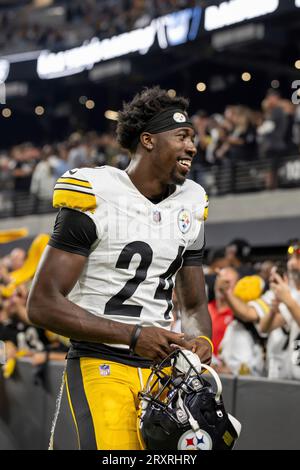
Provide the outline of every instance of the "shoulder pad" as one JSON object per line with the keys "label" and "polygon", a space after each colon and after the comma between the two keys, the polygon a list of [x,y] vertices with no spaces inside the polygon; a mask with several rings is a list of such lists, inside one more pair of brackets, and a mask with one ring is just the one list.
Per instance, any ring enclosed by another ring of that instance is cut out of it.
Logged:
{"label": "shoulder pad", "polygon": [[84,169],[73,169],[75,170],[70,170],[65,173],[57,181],[54,188],[53,199],[53,207],[57,208],[66,207],[71,209],[75,209],[83,211],[89,211],[93,212],[97,207],[96,199],[92,185],[85,175]]}

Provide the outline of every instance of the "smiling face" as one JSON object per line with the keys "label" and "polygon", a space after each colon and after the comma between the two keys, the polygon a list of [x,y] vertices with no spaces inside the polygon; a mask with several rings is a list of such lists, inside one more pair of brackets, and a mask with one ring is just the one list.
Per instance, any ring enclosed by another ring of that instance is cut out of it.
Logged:
{"label": "smiling face", "polygon": [[180,128],[156,134],[152,134],[153,150],[151,157],[151,161],[155,172],[163,184],[173,184],[182,185],[185,181],[191,166],[192,161],[196,153],[196,149],[194,143],[194,130],[187,127]]}

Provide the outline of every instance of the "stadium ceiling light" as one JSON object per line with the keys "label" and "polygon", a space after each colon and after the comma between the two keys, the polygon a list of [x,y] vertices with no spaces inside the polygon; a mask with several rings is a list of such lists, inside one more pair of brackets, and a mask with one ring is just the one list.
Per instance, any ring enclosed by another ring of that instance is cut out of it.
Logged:
{"label": "stadium ceiling light", "polygon": [[35,114],[37,114],[39,116],[43,115],[45,111],[44,107],[42,106],[36,106],[35,109]]}
{"label": "stadium ceiling light", "polygon": [[199,92],[203,92],[205,91],[207,87],[205,83],[204,82],[200,82],[198,83],[197,83],[196,87]]}
{"label": "stadium ceiling light", "polygon": [[176,96],[176,90],[172,89],[169,89],[167,92],[170,97],[173,98]]}
{"label": "stadium ceiling light", "polygon": [[7,118],[11,117],[12,113],[11,109],[9,108],[4,108],[2,111],[2,116],[6,118]]}
{"label": "stadium ceiling light", "polygon": [[244,72],[241,76],[242,80],[246,82],[250,81],[252,77],[250,73],[248,72]]}
{"label": "stadium ceiling light", "polygon": [[117,121],[118,119],[118,112],[111,110],[106,110],[104,114],[105,118],[108,118],[106,119]]}
{"label": "stadium ceiling light", "polygon": [[93,100],[89,99],[85,102],[85,104],[86,108],[90,110],[94,108],[95,106],[95,102]]}
{"label": "stadium ceiling light", "polygon": [[79,97],[79,103],[83,105],[85,105],[88,99],[86,96],[83,95]]}
{"label": "stadium ceiling light", "polygon": [[273,81],[272,79],[271,86],[272,88],[276,89],[280,87],[280,82],[278,80],[274,79]]}
{"label": "stadium ceiling light", "polygon": [[298,69],[300,69],[300,60],[296,60],[295,64],[295,68]]}

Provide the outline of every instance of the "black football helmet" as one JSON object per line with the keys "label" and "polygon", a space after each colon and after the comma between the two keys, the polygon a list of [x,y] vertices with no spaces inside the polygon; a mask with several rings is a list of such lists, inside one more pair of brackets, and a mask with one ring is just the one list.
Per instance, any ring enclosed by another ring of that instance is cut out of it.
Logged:
{"label": "black football helmet", "polygon": [[[142,448],[150,450],[231,450],[240,434],[241,426],[238,420],[226,412],[222,398],[222,386],[219,376],[210,366],[202,364],[198,356],[190,351],[177,349],[158,365],[153,367],[145,388],[139,395],[140,401],[140,408],[138,422],[138,433]],[[203,375],[204,371],[209,371],[209,375]]]}

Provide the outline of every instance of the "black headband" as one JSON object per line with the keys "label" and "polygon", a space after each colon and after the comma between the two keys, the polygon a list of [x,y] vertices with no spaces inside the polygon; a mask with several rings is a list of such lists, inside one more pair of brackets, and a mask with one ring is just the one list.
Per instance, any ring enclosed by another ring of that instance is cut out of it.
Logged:
{"label": "black headband", "polygon": [[185,127],[194,128],[192,123],[189,119],[187,115],[182,109],[176,108],[168,108],[152,117],[148,122],[142,132],[148,132],[154,134],[163,132],[178,128]]}

